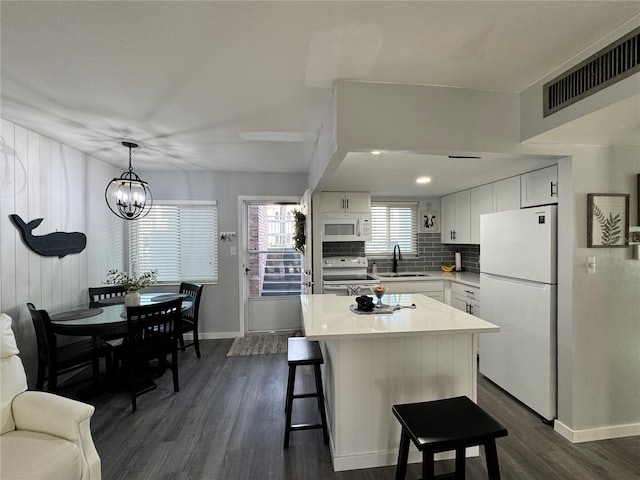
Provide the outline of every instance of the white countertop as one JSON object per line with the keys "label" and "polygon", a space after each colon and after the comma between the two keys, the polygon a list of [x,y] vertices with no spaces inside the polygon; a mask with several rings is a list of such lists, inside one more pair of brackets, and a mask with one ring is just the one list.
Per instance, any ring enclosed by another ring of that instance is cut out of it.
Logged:
{"label": "white countertop", "polygon": [[423,277],[392,277],[384,276],[384,273],[372,274],[370,275],[377,279],[382,283],[394,282],[419,281],[427,281],[448,280],[476,287],[480,287],[480,276],[478,273],[466,272],[444,272],[440,270],[422,271],[400,272],[409,274],[418,273],[426,274],[429,276]]}
{"label": "white countertop", "polygon": [[355,297],[326,294],[314,294],[300,296],[303,316],[303,325],[305,336],[311,340],[325,340],[332,339],[392,337],[417,335],[434,335],[468,333],[490,333],[499,332],[499,327],[422,294],[386,294],[382,299],[385,304],[417,305],[415,309],[401,309],[388,314],[378,314],[362,315],[351,312],[349,308],[351,304],[355,304]]}

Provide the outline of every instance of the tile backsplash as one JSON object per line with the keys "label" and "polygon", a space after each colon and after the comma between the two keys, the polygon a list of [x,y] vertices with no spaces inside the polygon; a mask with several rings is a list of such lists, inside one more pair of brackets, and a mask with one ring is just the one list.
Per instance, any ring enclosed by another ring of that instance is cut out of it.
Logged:
{"label": "tile backsplash", "polygon": [[[455,252],[460,251],[463,270],[476,273],[480,272],[480,245],[452,245],[440,243],[440,233],[418,233],[418,256],[404,256],[398,265],[398,271],[418,271],[439,269],[442,263],[449,265],[455,263]],[[365,256],[364,249],[364,242],[323,242],[323,256]],[[392,268],[392,258],[370,258],[370,265],[374,260],[380,272],[389,272]]]}

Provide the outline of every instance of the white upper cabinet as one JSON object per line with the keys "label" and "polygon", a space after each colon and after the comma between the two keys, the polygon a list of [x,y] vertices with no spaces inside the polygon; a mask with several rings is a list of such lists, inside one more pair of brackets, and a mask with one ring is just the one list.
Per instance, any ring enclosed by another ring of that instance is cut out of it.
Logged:
{"label": "white upper cabinet", "polygon": [[371,197],[370,193],[360,192],[322,192],[320,204],[320,209],[322,213],[371,213]]}
{"label": "white upper cabinet", "polygon": [[493,184],[488,184],[477,187],[471,189],[470,194],[470,230],[470,244],[480,244],[480,215],[493,212],[493,194]]}
{"label": "white upper cabinet", "polygon": [[465,190],[463,191],[441,197],[441,243],[469,244],[471,239],[471,221],[470,217],[471,211],[471,190]]}
{"label": "white upper cabinet", "polygon": [[514,176],[493,183],[493,212],[507,211],[520,209],[520,199],[521,195],[520,191],[521,187],[521,183],[520,176]]}
{"label": "white upper cabinet", "polygon": [[524,174],[520,176],[521,184],[521,208],[544,205],[553,204],[558,204],[558,173],[557,164],[549,167]]}

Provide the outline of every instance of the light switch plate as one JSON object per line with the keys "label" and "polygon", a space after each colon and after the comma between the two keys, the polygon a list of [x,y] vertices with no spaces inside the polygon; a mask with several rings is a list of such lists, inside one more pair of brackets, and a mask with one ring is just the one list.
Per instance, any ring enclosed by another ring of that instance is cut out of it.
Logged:
{"label": "light switch plate", "polygon": [[230,254],[233,256],[237,255],[237,247],[233,246],[231,246],[230,249]]}

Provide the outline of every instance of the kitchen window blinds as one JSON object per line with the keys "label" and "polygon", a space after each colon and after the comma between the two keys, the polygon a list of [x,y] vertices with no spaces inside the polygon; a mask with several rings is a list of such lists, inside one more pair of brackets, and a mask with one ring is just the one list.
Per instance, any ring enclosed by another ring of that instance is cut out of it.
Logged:
{"label": "kitchen window blinds", "polygon": [[215,282],[218,278],[218,241],[217,202],[155,202],[147,216],[129,224],[129,254],[130,266],[136,261],[137,274],[153,269],[158,269],[158,282],[179,282],[183,281],[200,282]]}
{"label": "kitchen window blinds", "polygon": [[372,202],[371,209],[371,240],[365,243],[365,256],[391,255],[396,244],[400,246],[402,255],[417,255],[417,202]]}

